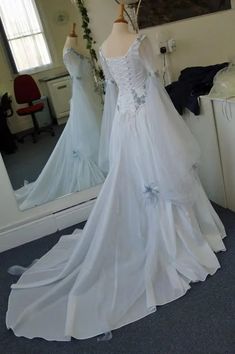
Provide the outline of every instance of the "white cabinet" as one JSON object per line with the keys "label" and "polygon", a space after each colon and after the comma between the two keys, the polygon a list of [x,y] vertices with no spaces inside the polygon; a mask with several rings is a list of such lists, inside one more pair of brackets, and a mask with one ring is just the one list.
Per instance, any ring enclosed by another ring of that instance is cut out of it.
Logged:
{"label": "white cabinet", "polygon": [[218,133],[218,141],[221,155],[222,165],[224,177],[225,190],[227,199],[227,204],[229,209],[235,211],[235,101],[218,100],[214,99],[213,101],[214,115],[217,127]]}
{"label": "white cabinet", "polygon": [[32,102],[37,103],[41,102],[45,105],[44,106],[43,110],[36,113],[35,112],[35,116],[37,120],[39,127],[44,127],[48,126],[52,124],[52,119],[50,113],[50,111],[48,105],[48,100],[46,96],[42,96],[39,100],[36,100]]}
{"label": "white cabinet", "polygon": [[57,120],[58,124],[60,124],[64,123],[69,115],[70,107],[70,100],[72,93],[71,84],[71,80],[70,76],[66,76],[58,78],[47,81],[47,83],[49,100],[52,110],[52,112],[54,116]]}
{"label": "white cabinet", "polygon": [[200,99],[201,112],[199,116],[196,116],[192,113],[188,111],[184,116],[184,119],[200,146],[201,152],[201,159],[199,167],[199,176],[203,186],[210,200],[224,207],[227,207],[227,203],[224,183],[224,179],[221,159],[221,155],[218,142],[218,138],[213,108],[212,101],[203,95]]}

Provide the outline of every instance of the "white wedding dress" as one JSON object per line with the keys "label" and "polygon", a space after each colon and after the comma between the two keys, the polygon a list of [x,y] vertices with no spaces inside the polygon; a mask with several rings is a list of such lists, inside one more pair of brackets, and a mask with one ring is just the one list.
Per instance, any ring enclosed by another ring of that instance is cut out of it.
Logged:
{"label": "white wedding dress", "polygon": [[155,311],[157,306],[165,304],[184,295],[191,286],[190,283],[205,280],[207,276],[215,273],[221,267],[214,252],[226,251],[222,240],[226,235],[223,225],[210,203],[197,176],[197,165],[199,157],[199,149],[197,144],[181,117],[179,116],[155,73],[151,58],[151,47],[146,36],[140,34],[131,46],[125,56],[107,59],[100,53],[107,82],[102,132],[106,132],[100,154],[100,162],[107,166],[107,150],[109,144],[109,172],[93,209],[83,230],[76,230],[73,234],[62,236],[53,248],[22,274],[17,283],[12,284],[5,324],[13,330],[16,335],[30,338],[41,337],[47,340],[68,341],[73,337],[80,339],[92,337],[115,329],[137,320]]}
{"label": "white wedding dress", "polygon": [[66,125],[51,155],[36,181],[26,184],[21,188],[15,191],[15,195],[20,209],[24,210],[56,199],[67,194],[83,190],[99,184],[103,183],[105,177],[98,165],[98,155],[102,109],[101,98],[95,90],[94,79],[92,73],[92,68],[89,59],[81,55],[71,48],[66,50],[63,57],[65,65],[72,79],[72,97],[70,101],[70,114]]}

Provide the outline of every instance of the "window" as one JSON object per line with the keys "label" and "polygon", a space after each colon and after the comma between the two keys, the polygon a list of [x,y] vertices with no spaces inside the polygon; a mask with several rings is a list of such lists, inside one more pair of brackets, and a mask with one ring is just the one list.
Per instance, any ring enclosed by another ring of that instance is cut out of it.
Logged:
{"label": "window", "polygon": [[16,67],[18,72],[32,70],[52,63],[50,53],[48,49],[43,30],[36,5],[35,4],[35,0],[0,0],[0,15],[7,41]]}

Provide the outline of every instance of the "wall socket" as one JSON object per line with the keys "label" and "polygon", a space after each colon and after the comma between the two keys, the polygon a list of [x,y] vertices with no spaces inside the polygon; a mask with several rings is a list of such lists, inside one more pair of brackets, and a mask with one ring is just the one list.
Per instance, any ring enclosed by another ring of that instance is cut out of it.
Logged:
{"label": "wall socket", "polygon": [[172,38],[171,39],[164,41],[159,42],[158,45],[158,54],[172,53],[172,52],[176,50],[176,40]]}
{"label": "wall socket", "polygon": [[167,43],[168,50],[170,53],[176,50],[176,40],[172,38],[168,40]]}

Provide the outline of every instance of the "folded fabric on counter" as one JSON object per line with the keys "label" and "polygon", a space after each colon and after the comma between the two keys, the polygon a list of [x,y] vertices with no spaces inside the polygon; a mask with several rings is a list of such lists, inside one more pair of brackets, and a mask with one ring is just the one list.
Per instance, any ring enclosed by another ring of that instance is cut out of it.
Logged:
{"label": "folded fabric on counter", "polygon": [[187,108],[196,115],[200,115],[200,108],[198,100],[198,96],[208,94],[211,89],[213,85],[213,80],[216,73],[228,65],[230,63],[224,62],[224,63],[207,66],[188,67],[182,70],[179,77],[178,81],[173,82],[165,87],[176,109],[181,116],[184,112],[184,109]]}

